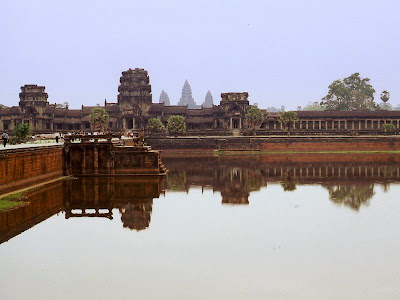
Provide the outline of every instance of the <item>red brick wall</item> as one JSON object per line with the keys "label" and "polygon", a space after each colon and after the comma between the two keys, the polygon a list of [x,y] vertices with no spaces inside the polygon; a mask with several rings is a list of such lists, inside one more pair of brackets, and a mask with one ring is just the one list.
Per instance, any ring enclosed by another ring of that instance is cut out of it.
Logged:
{"label": "red brick wall", "polygon": [[2,193],[19,188],[24,188],[32,184],[48,179],[54,178],[62,175],[62,153],[61,146],[31,148],[12,150],[0,151],[0,193]]}
{"label": "red brick wall", "polygon": [[337,141],[330,141],[327,140],[323,141],[309,141],[311,142],[294,141],[261,143],[260,147],[261,151],[274,151],[278,152],[283,151],[312,151],[316,152],[321,151],[387,151],[400,150],[400,141],[394,141],[388,142],[382,141],[362,141],[358,140],[343,142]]}

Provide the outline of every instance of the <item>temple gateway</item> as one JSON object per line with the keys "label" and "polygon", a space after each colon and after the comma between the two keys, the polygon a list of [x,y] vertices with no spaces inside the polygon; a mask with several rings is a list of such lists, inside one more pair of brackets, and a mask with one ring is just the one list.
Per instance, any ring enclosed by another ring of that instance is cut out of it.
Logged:
{"label": "temple gateway", "polygon": [[[192,109],[192,101],[185,101],[186,105],[167,106],[162,103],[153,103],[150,80],[147,71],[143,69],[136,68],[122,72],[118,89],[117,103],[104,102],[104,108],[110,116],[109,128],[113,132],[119,132],[123,130],[140,130],[144,128],[148,119],[153,118],[159,118],[165,125],[170,115],[182,115],[186,121],[188,135],[244,135],[249,130],[246,120],[246,113],[251,106],[248,100],[248,92],[234,93],[222,93],[220,103],[211,107],[204,105],[199,109]],[[68,106],[60,107],[55,104],[49,104],[48,97],[44,86],[30,85],[23,85],[21,89],[19,106],[7,107],[0,107],[0,132],[6,131],[11,132],[18,123],[29,123],[33,134],[59,132],[87,132],[91,130],[89,115],[93,108],[100,106],[86,106],[82,105],[81,109],[69,109]],[[351,134],[355,132],[359,134],[376,134],[382,132],[382,124],[391,123],[399,130],[400,111],[297,111],[299,121],[294,123],[292,134]],[[262,124],[256,131],[257,135],[282,134],[284,129],[279,121],[280,113],[274,113],[262,110],[264,116]],[[192,100],[187,86],[188,97]]]}

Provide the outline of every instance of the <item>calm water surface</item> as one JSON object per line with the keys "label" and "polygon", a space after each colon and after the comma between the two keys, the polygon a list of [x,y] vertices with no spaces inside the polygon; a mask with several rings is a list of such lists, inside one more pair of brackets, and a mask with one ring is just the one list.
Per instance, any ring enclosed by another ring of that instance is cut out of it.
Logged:
{"label": "calm water surface", "polygon": [[400,299],[400,238],[400,157],[395,155],[325,156],[296,155],[288,156],[268,155],[243,157],[164,157],[163,161],[169,172],[165,179],[149,178],[125,178],[79,179],[55,183],[30,193],[27,206],[0,214],[0,299],[50,299],[59,298],[92,299],[260,299],[270,298],[335,299]]}

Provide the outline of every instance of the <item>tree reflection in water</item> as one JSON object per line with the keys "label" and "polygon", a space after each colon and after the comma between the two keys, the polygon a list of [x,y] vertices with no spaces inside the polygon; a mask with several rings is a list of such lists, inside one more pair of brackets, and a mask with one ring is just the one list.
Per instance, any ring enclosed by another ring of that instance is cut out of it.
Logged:
{"label": "tree reflection in water", "polygon": [[329,193],[329,197],[331,201],[338,205],[343,205],[357,211],[360,209],[361,205],[369,206],[369,200],[375,195],[374,188],[374,184],[364,184],[352,184],[330,185],[321,185],[326,188],[327,188]]}
{"label": "tree reflection in water", "polygon": [[284,191],[292,191],[296,190],[296,186],[298,182],[297,178],[296,178],[289,172],[285,172],[283,176],[283,181],[282,179],[281,186],[282,186]]}
{"label": "tree reflection in water", "polygon": [[121,220],[125,228],[139,231],[144,230],[150,226],[152,214],[153,199],[159,197],[161,192],[189,191],[191,187],[202,187],[202,189],[210,189],[221,194],[221,204],[248,205],[250,195],[271,183],[280,184],[284,191],[295,191],[299,185],[317,184],[328,190],[330,200],[336,204],[357,211],[363,206],[367,206],[375,194],[374,188],[377,183],[383,186],[383,190],[387,191],[391,182],[400,182],[400,155],[390,154],[333,156],[297,155],[237,156],[217,156],[189,158],[179,157],[163,158],[163,162],[169,171],[166,178],[118,178],[85,178],[61,182],[29,192],[26,205],[0,214],[0,244],[62,210],[65,214],[65,218],[89,217],[113,219],[116,208],[121,215]]}

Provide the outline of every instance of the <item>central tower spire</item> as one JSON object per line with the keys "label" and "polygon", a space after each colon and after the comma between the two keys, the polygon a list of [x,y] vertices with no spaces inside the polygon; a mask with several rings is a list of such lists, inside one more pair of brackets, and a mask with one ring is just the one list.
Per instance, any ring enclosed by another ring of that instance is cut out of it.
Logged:
{"label": "central tower spire", "polygon": [[179,106],[188,106],[189,109],[193,109],[197,108],[195,101],[192,96],[192,91],[189,83],[188,80],[186,80],[182,89],[182,94],[179,102],[178,103]]}

